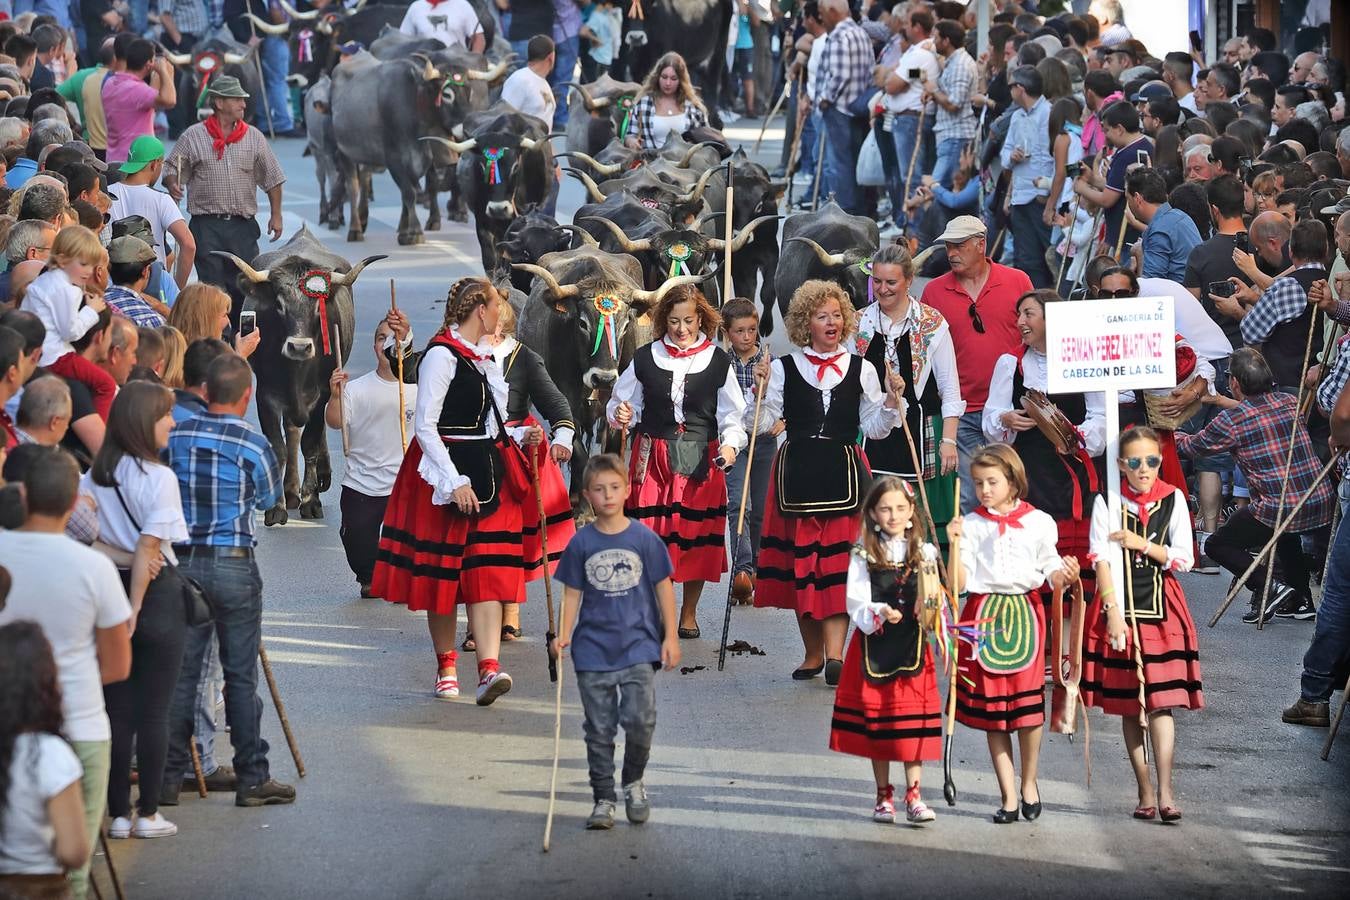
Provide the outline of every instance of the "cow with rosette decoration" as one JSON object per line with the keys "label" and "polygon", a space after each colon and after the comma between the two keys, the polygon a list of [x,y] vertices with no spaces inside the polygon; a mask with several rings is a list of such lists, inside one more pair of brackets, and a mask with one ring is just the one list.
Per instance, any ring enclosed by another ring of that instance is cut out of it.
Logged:
{"label": "cow with rosette decoration", "polygon": [[[261,341],[250,361],[257,377],[256,399],[260,427],[285,469],[283,501],[265,512],[265,525],[285,524],[289,509],[298,509],[303,518],[322,518],[321,494],[331,486],[331,470],[323,414],[330,395],[329,380],[340,359],[347,359],[352,346],[355,323],[352,287],[366,266],[386,256],[368,257],[355,265],[328,250],[307,228],[303,228],[279,249],[261,254],[250,263],[225,252],[239,270],[238,284],[245,297],[244,311],[256,311]],[[304,464],[303,478],[298,464],[302,456]]]}

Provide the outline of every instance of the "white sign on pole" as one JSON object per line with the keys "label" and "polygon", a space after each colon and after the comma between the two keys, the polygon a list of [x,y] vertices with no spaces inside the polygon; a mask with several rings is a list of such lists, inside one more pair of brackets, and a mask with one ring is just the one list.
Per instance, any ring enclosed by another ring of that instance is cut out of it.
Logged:
{"label": "white sign on pole", "polygon": [[1046,308],[1046,352],[1048,363],[1048,393],[1065,393],[1175,387],[1175,335],[1173,297],[1153,297],[1091,300],[1048,304]]}

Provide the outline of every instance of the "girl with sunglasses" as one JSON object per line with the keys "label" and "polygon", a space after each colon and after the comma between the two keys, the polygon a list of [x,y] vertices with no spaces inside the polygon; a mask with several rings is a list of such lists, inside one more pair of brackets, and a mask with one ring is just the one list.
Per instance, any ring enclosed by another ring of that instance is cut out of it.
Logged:
{"label": "girl with sunglasses", "polygon": [[[1138,787],[1138,804],[1133,813],[1135,819],[1175,822],[1181,818],[1172,783],[1175,730],[1172,709],[1203,709],[1196,627],[1174,573],[1190,571],[1194,561],[1191,525],[1185,493],[1160,478],[1162,459],[1158,433],[1146,426],[1127,429],[1120,437],[1119,465],[1125,480],[1121,486],[1122,522],[1111,521],[1105,496],[1095,498],[1091,520],[1091,558],[1098,576],[1098,590],[1087,611],[1081,691],[1084,703],[1121,717],[1124,738]],[[1140,702],[1141,691],[1158,779],[1156,792],[1147,766]],[[1110,580],[1113,565],[1124,565],[1124,596],[1117,596]],[[1140,655],[1136,658],[1136,634]]]}

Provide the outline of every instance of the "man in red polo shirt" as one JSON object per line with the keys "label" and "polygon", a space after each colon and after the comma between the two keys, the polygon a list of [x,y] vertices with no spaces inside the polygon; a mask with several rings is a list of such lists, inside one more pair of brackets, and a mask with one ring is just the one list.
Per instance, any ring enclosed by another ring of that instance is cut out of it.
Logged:
{"label": "man in red polo shirt", "polygon": [[962,514],[969,512],[978,503],[970,473],[970,459],[985,443],[980,416],[989,391],[994,364],[1002,354],[1016,352],[1022,340],[1017,328],[1015,305],[1019,297],[1033,289],[1029,277],[1021,271],[994,262],[986,256],[987,230],[980,218],[961,215],[951,220],[937,241],[945,245],[952,271],[931,281],[923,291],[922,302],[938,310],[948,322],[955,349],[962,398],[966,401],[966,410],[959,422],[957,439],[962,487]]}

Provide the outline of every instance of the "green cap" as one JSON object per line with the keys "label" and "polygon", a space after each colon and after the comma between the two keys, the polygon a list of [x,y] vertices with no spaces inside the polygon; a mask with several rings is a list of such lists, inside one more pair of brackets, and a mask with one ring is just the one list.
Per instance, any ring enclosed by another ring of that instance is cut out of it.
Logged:
{"label": "green cap", "polygon": [[128,159],[119,167],[119,171],[128,174],[133,174],[140,171],[151,162],[164,158],[165,154],[164,144],[157,138],[152,135],[143,135],[136,138],[130,146]]}

